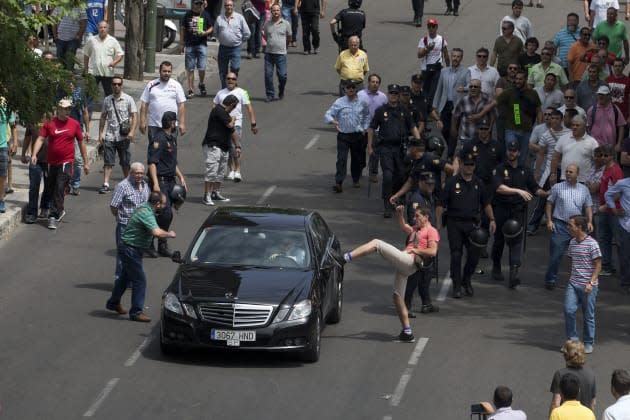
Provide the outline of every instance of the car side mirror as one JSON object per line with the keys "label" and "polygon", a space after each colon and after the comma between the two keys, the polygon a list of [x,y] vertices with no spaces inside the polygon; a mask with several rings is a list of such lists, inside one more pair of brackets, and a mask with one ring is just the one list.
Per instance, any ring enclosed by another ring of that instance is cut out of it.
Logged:
{"label": "car side mirror", "polygon": [[183,262],[182,256],[180,251],[174,251],[171,258],[173,262],[180,264]]}

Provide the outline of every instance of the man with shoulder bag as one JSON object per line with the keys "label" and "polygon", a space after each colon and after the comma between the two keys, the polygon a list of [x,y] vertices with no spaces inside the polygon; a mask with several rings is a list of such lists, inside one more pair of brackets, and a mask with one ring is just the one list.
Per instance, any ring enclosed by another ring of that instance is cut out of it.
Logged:
{"label": "man with shoulder bag", "polygon": [[112,82],[113,94],[106,97],[103,102],[103,106],[99,123],[99,144],[104,146],[104,181],[99,193],[105,194],[111,191],[109,181],[115,161],[116,154],[118,154],[120,164],[122,168],[124,177],[128,177],[130,164],[130,144],[133,138],[137,123],[137,108],[134,99],[130,96],[122,91],[123,78],[119,77],[113,77]]}

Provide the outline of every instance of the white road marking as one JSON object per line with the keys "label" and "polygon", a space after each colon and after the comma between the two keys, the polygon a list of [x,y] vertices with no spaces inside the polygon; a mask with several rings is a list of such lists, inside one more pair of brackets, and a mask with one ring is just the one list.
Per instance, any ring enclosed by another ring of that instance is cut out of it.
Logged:
{"label": "white road marking", "polygon": [[384,415],[383,420],[392,420],[392,416],[388,415],[386,416],[385,417]]}
{"label": "white road marking", "polygon": [[390,401],[390,405],[394,407],[398,406],[402,399],[407,385],[413,373],[413,371],[418,362],[418,360],[427,344],[429,339],[422,336],[418,341],[410,357],[407,368],[405,370],[402,375]]}
{"label": "white road marking", "polygon": [[151,341],[153,337],[149,336],[143,341],[124,364],[125,367],[129,367],[133,366],[140,356],[142,351],[146,348]]}
{"label": "white road marking", "polygon": [[320,136],[321,135],[317,134],[313,136],[313,137],[307,144],[304,148],[304,150],[308,150],[315,145],[315,144],[318,140]]}
{"label": "white road marking", "polygon": [[257,202],[256,204],[259,205],[263,204],[274,191],[277,188],[275,187],[277,186],[273,185],[267,189],[260,198]]}
{"label": "white road marking", "polygon": [[108,382],[104,388],[100,393],[90,408],[84,413],[83,417],[92,417],[96,412],[101,405],[119,381],[119,378],[113,378]]}
{"label": "white road marking", "polygon": [[450,271],[449,269],[444,277],[442,286],[439,293],[437,298],[435,299],[440,302],[446,301],[445,300],[447,295],[449,290],[450,290],[452,284],[452,280],[450,276]]}

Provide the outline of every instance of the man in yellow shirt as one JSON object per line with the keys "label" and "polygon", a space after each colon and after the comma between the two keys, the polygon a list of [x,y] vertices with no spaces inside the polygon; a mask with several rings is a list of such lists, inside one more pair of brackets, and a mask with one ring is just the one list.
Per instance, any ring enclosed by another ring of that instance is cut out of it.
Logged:
{"label": "man in yellow shirt", "polygon": [[339,90],[340,96],[344,95],[343,88],[348,80],[353,80],[357,86],[357,90],[363,89],[363,81],[366,75],[369,71],[368,58],[367,53],[359,49],[360,41],[359,36],[351,36],[348,40],[348,49],[342,51],[337,58],[335,65],[336,70],[340,76]]}
{"label": "man in yellow shirt", "polygon": [[550,415],[549,420],[595,420],[595,415],[590,409],[582,405],[578,399],[580,388],[580,384],[578,376],[572,373],[565,373],[560,380],[560,391],[563,403],[558,407],[552,410]]}

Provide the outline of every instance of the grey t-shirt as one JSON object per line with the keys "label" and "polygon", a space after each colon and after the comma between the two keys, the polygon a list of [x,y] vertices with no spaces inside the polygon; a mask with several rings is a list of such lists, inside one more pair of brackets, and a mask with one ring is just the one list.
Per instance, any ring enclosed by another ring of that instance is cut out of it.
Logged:
{"label": "grey t-shirt", "polygon": [[264,32],[267,44],[265,50],[266,53],[287,55],[287,40],[292,38],[291,25],[285,20],[281,18],[277,23],[270,20],[264,25]]}
{"label": "grey t-shirt", "polygon": [[560,394],[560,381],[563,375],[567,373],[574,373],[579,379],[580,385],[579,400],[583,406],[590,408],[591,401],[596,397],[596,388],[594,372],[588,366],[584,366],[581,368],[565,367],[555,372],[551,385],[550,391],[555,394]]}

